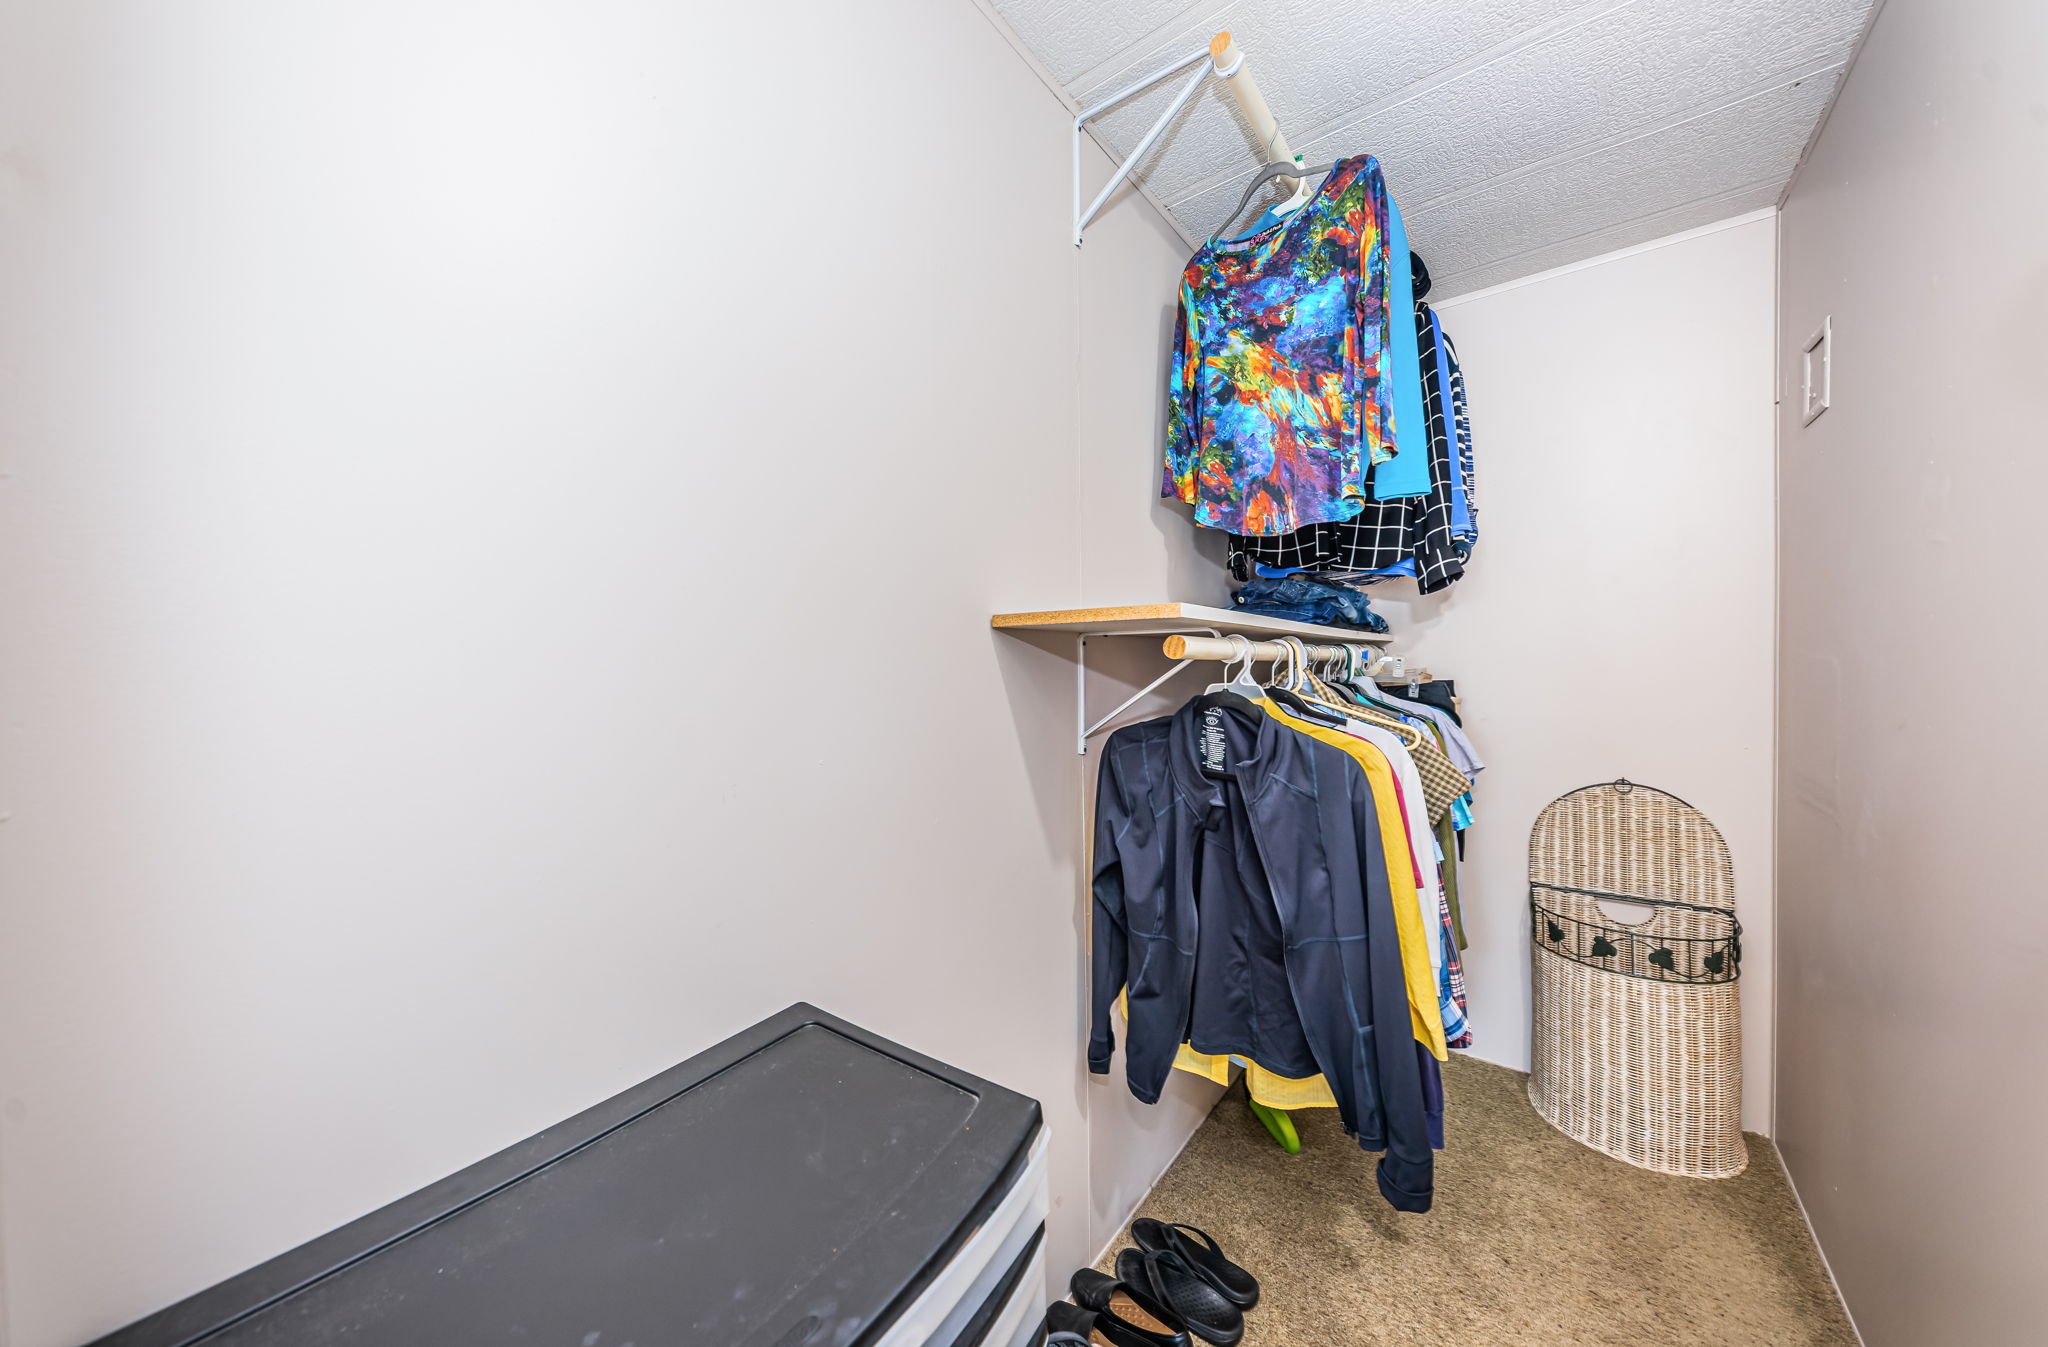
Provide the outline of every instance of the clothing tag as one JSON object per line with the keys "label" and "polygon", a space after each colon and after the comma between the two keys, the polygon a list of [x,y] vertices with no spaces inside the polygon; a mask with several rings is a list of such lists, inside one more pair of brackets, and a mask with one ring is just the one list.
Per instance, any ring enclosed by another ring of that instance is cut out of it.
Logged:
{"label": "clothing tag", "polygon": [[1199,736],[1198,747],[1202,771],[1208,776],[1226,776],[1230,775],[1227,764],[1228,748],[1224,727],[1224,718],[1227,713],[1220,707],[1210,707],[1204,711]]}

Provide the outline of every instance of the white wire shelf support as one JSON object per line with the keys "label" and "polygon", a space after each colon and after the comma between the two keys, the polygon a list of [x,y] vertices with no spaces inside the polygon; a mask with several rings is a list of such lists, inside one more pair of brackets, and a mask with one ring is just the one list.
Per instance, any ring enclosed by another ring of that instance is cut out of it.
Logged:
{"label": "white wire shelf support", "polygon": [[[1082,245],[1085,229],[1109,198],[1130,175],[1167,128],[1214,70],[1206,47],[1138,81],[1075,115],[1072,128],[1072,195],[1074,218],[1073,240],[1076,247]],[[1137,93],[1198,63],[1202,66],[1184,83],[1175,98],[1084,211],[1081,204],[1082,186],[1083,137],[1087,122]]]}
{"label": "white wire shelf support", "polygon": [[[1268,161],[1286,162],[1293,156],[1248,68],[1245,57],[1226,32],[1218,32],[1206,47],[1186,56],[1121,89],[1077,113],[1072,126],[1072,176],[1073,240],[1076,248],[1082,244],[1085,230],[1114,192],[1125,182],[1182,110],[1212,75],[1225,81],[1258,138]],[[1197,66],[1172,101],[1085,209],[1082,205],[1083,134],[1088,122],[1147,88]]]}
{"label": "white wire shelf support", "polygon": [[[1285,657],[1267,642],[1253,642],[1239,634],[1227,634],[1213,627],[1190,628],[1182,627],[1151,630],[1121,630],[1078,633],[1076,665],[1076,754],[1086,756],[1088,740],[1114,722],[1119,716],[1197,661],[1224,659],[1234,662],[1241,656],[1259,660]],[[1091,724],[1086,713],[1086,653],[1088,640],[1118,637],[1162,638],[1175,636],[1210,637],[1214,643],[1232,642],[1228,651],[1207,644],[1200,646],[1189,643],[1186,654],[1156,678]],[[1318,644],[1307,648],[1314,655],[1338,655],[1346,648],[1371,649],[1364,641],[1343,641],[1333,645]],[[1399,656],[1381,656],[1377,667],[1398,677],[1405,669],[1405,661]]]}
{"label": "white wire shelf support", "polygon": [[1084,632],[1078,634],[1076,666],[1076,754],[1086,756],[1088,740],[1133,706],[1196,661],[1193,657],[1180,660],[1158,677],[1091,724],[1086,718],[1086,661],[1087,643],[1091,638],[1102,639],[1114,637],[1158,637],[1176,635],[1201,635],[1222,638],[1225,634],[1213,627],[1191,628],[1182,627],[1153,630]]}

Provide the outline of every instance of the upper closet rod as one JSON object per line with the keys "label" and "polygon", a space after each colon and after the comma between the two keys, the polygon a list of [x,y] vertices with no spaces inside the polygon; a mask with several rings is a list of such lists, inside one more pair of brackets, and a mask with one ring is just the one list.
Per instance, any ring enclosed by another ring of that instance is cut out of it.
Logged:
{"label": "upper closet rod", "polygon": [[[1245,59],[1228,30],[1216,33],[1208,47],[1212,70],[1229,80],[1229,89],[1260,142],[1263,153],[1262,163],[1292,163],[1296,157],[1287,143],[1257,83],[1243,67]],[[1295,189],[1295,179],[1284,179],[1290,192]]]}
{"label": "upper closet rod", "polygon": [[[1228,80],[1229,88],[1260,141],[1266,161],[1292,162],[1294,157],[1229,31],[1217,32],[1205,50],[1198,51],[1122,89],[1077,114],[1073,124],[1073,154],[1072,175],[1075,246],[1081,245],[1085,228],[1116,189],[1120,187],[1210,75]],[[1081,205],[1082,130],[1089,121],[1143,89],[1193,66],[1200,66],[1084,211]],[[1295,180],[1287,179],[1289,192],[1294,190]]]}

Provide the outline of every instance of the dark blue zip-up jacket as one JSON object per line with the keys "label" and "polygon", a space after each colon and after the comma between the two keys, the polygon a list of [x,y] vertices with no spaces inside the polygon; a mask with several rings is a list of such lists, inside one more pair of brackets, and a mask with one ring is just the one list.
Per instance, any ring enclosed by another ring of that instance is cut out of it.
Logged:
{"label": "dark blue zip-up jacket", "polygon": [[[1100,770],[1094,860],[1091,1072],[1107,1074],[1114,1046],[1110,1012],[1120,990],[1127,992],[1129,1089],[1144,1103],[1157,1102],[1180,1044],[1192,1038],[1197,1051],[1242,1052],[1282,1075],[1309,1075],[1302,1062],[1266,1060],[1267,1046],[1303,1041],[1335,1096],[1343,1123],[1365,1149],[1385,1151],[1377,1172],[1380,1191],[1398,1210],[1427,1211],[1431,1202],[1433,1155],[1377,813],[1364,770],[1345,752],[1278,723],[1239,700],[1201,698],[1165,718],[1122,728],[1108,737]],[[1221,781],[1204,772],[1205,755],[1236,778]]]}

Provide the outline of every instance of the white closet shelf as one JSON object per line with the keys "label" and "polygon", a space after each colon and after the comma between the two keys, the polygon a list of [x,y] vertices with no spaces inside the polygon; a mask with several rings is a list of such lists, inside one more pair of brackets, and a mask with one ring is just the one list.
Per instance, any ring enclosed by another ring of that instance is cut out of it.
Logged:
{"label": "white closet shelf", "polygon": [[998,614],[991,617],[991,626],[997,629],[1077,632],[1088,634],[1171,634],[1175,629],[1210,628],[1220,634],[1240,634],[1266,639],[1284,634],[1323,644],[1344,643],[1383,645],[1393,640],[1390,635],[1298,622],[1194,604],[1169,602],[1125,606]]}

